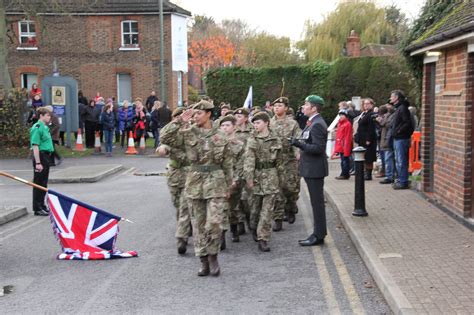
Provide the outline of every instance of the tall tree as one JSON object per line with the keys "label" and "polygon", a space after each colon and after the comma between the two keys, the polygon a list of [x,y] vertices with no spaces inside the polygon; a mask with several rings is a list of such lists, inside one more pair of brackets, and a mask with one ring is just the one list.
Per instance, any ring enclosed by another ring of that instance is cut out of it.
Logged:
{"label": "tall tree", "polygon": [[323,22],[319,23],[314,23],[307,21],[305,25],[304,38],[297,46],[305,52],[305,56],[308,61],[319,59],[331,61],[341,56],[345,42],[352,29],[361,35],[361,44],[373,43],[388,44],[394,44],[397,42],[396,31],[393,24],[387,20],[386,10],[375,5],[372,1],[354,0],[348,0],[339,4],[336,9],[325,18]]}

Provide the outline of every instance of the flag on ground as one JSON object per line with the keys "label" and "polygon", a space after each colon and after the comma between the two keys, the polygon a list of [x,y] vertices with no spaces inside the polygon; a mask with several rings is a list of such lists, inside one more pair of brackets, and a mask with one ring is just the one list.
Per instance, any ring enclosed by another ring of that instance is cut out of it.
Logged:
{"label": "flag on ground", "polygon": [[253,89],[251,85],[249,88],[248,94],[245,100],[243,107],[249,109],[249,112],[252,108],[253,102]]}
{"label": "flag on ground", "polygon": [[97,260],[119,258],[137,257],[139,255],[134,251],[122,252],[115,249],[115,243],[119,229],[118,224],[121,218],[107,212],[71,198],[49,189],[48,191],[47,198],[53,230],[59,241],[63,249],[63,253],[58,255],[58,259],[65,260]]}

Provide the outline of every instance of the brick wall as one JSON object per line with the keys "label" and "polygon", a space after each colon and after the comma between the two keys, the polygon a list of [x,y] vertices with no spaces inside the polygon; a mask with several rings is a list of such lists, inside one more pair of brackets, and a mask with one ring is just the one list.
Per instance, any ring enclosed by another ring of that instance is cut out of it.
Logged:
{"label": "brick wall", "polygon": [[[38,51],[17,51],[18,43],[16,37],[10,42],[8,62],[11,75],[16,86],[21,86],[20,75],[26,71],[38,74],[40,81],[44,76],[52,74],[53,59],[56,57],[61,75],[74,77],[86,97],[92,98],[99,90],[104,97],[117,96],[117,73],[129,73],[132,78],[132,98],[140,97],[144,99],[149,96],[151,90],[155,90],[160,96],[160,49],[159,16],[152,15],[138,16],[140,15],[127,16],[43,16],[40,21],[35,22],[37,31]],[[177,74],[172,72],[171,65],[171,15],[164,15],[165,27],[165,71],[167,86],[168,104],[172,109],[177,105]],[[119,51],[121,44],[121,24],[122,20],[133,20],[138,21],[140,51]],[[8,15],[9,25],[13,33],[18,34],[17,20],[21,17]],[[187,99],[187,84],[183,84],[183,98]],[[183,77],[183,83],[187,78],[186,73]]]}
{"label": "brick wall", "polygon": [[[423,91],[423,126],[424,142],[422,150],[425,164],[429,155],[429,133],[434,131],[434,155],[433,159],[434,165],[432,197],[443,205],[464,217],[471,216],[472,177],[472,142],[471,138],[472,128],[472,84],[466,84],[468,77],[473,80],[472,68],[473,64],[473,58],[468,56],[467,45],[463,44],[455,47],[451,47],[443,51],[436,65],[436,85],[439,90],[435,95],[434,114],[434,126],[429,125],[430,112],[433,108],[428,93],[429,69],[425,65]],[[422,189],[428,189],[428,175],[424,171]]]}

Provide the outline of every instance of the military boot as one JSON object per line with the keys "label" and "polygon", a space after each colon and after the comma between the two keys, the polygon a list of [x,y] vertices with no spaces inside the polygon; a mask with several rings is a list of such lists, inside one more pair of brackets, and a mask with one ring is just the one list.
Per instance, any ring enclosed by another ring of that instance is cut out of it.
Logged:
{"label": "military boot", "polygon": [[187,241],[185,239],[181,238],[177,238],[177,249],[179,254],[182,255],[186,253],[187,247]]}
{"label": "military boot", "polygon": [[201,258],[200,256],[201,266],[201,267],[198,272],[198,276],[208,276],[210,272],[210,268],[209,263],[208,256],[202,256]]}
{"label": "military boot", "polygon": [[238,226],[235,224],[234,224],[230,226],[231,230],[232,238],[232,242],[239,242],[240,240],[238,230]]}
{"label": "military boot", "polygon": [[267,241],[261,240],[259,240],[258,247],[260,251],[264,252],[268,252],[270,251],[270,247],[268,245]]}
{"label": "military boot", "polygon": [[189,223],[189,228],[188,237],[192,237],[193,233],[193,228],[191,223]]}
{"label": "military boot", "polygon": [[288,213],[288,222],[289,224],[293,224],[294,223],[296,219],[294,210],[290,210]]}
{"label": "military boot", "polygon": [[209,262],[210,274],[213,276],[219,276],[220,272],[220,268],[218,263],[217,254],[215,255],[209,255]]}
{"label": "military boot", "polygon": [[221,235],[221,239],[220,250],[225,250],[226,248],[226,237],[225,239],[226,230],[223,230]]}
{"label": "military boot", "polygon": [[274,223],[273,227],[273,231],[278,232],[276,231],[281,231],[282,229],[282,220],[278,219],[280,220],[275,220]]}
{"label": "military boot", "polygon": [[245,224],[244,222],[239,222],[238,227],[238,231],[239,235],[244,235],[246,233]]}

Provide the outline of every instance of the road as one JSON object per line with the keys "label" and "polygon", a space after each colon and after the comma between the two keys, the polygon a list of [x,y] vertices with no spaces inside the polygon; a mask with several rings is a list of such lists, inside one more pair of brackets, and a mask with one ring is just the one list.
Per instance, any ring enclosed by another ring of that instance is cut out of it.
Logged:
{"label": "road", "polygon": [[[134,224],[122,223],[116,246],[121,250],[137,250],[141,257],[108,261],[59,261],[54,259],[61,249],[53,235],[49,218],[28,216],[0,227],[0,285],[14,285],[13,293],[0,297],[0,309],[2,313],[156,313],[176,314],[223,313],[242,314],[247,313],[326,314],[390,314],[390,310],[330,205],[327,210],[329,234],[323,247],[302,248],[296,241],[306,237],[311,227],[310,206],[306,189],[302,190],[296,224],[285,224],[283,232],[273,233],[270,253],[259,252],[249,233],[241,237],[241,243],[231,243],[228,236],[228,248],[219,256],[222,272],[220,277],[196,277],[199,263],[190,246],[186,256],[177,255],[174,236],[175,214],[167,189],[165,176],[135,176],[132,171],[125,171],[97,183],[87,184],[58,184],[53,187],[58,191],[133,220]],[[141,172],[164,171],[166,159],[139,157],[106,159],[101,156],[65,161],[61,168],[74,165],[88,165],[98,163],[118,163]],[[0,184],[0,199],[2,205],[23,204],[31,211],[31,189],[21,184],[1,179]],[[0,169],[9,170],[16,174],[31,177],[30,164],[27,160],[0,161]]]}

